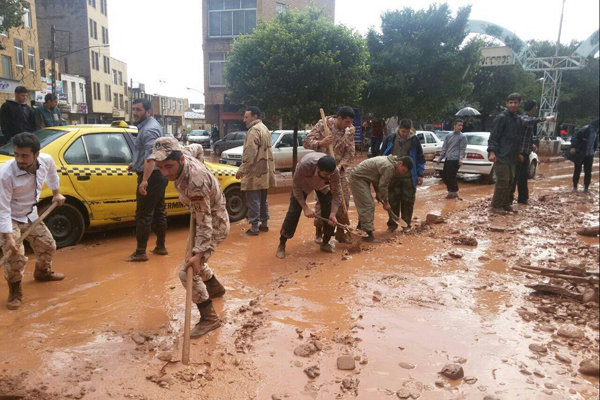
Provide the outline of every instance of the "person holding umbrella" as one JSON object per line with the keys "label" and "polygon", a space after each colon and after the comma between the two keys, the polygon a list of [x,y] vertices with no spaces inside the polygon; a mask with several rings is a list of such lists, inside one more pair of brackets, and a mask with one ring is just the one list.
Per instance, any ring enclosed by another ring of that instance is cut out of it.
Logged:
{"label": "person holding umbrella", "polygon": [[462,117],[463,125],[462,132],[474,132],[474,127],[471,121],[471,117],[481,115],[477,109],[470,107],[464,107],[457,112],[454,116]]}

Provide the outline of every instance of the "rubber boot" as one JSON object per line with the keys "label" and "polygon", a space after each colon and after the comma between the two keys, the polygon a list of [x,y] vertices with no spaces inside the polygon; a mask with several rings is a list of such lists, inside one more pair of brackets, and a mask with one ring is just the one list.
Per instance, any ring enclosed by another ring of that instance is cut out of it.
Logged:
{"label": "rubber boot", "polygon": [[37,281],[43,281],[41,282],[50,281],[56,281],[63,280],[65,276],[62,273],[51,271],[50,267],[45,269],[36,269],[34,272],[34,279]]}
{"label": "rubber boot", "polygon": [[197,303],[197,306],[200,312],[201,317],[200,320],[190,332],[190,338],[197,338],[203,336],[209,332],[220,327],[221,322],[214,309],[212,305],[212,300],[209,299],[202,303]]}
{"label": "rubber boot", "polygon": [[213,276],[208,280],[203,282],[206,286],[209,296],[211,299],[223,296],[225,294],[226,290],[222,284],[217,280],[215,275],[213,273]]}
{"label": "rubber boot", "polygon": [[21,280],[16,282],[8,282],[9,290],[9,294],[8,298],[7,307],[10,310],[16,310],[21,306],[22,302],[22,297]]}

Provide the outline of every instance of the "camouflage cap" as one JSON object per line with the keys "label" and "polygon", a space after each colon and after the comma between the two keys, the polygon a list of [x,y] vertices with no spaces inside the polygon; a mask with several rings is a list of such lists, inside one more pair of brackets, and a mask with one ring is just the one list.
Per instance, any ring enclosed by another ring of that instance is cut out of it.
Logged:
{"label": "camouflage cap", "polygon": [[164,161],[168,157],[171,152],[176,151],[181,151],[183,150],[176,138],[170,137],[162,137],[157,139],[154,143],[153,150],[151,154],[148,158],[149,160]]}

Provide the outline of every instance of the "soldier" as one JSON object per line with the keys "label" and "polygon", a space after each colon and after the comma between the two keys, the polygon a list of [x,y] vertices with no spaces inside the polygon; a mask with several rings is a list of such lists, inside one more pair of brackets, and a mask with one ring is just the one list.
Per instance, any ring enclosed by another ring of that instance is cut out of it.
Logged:
{"label": "soldier", "polygon": [[373,232],[374,228],[374,213],[375,207],[370,186],[373,185],[376,195],[376,199],[383,204],[383,208],[388,212],[391,208],[388,196],[388,187],[395,174],[407,174],[413,167],[413,159],[409,156],[405,156],[400,158],[392,155],[374,157],[363,161],[352,170],[349,181],[353,196],[353,199],[359,215],[359,223],[358,228],[366,232],[368,236],[362,239],[368,242],[374,242]]}
{"label": "soldier", "polygon": [[[355,116],[353,108],[345,106],[340,108],[336,116],[325,117],[332,136],[326,136],[324,124],[322,120],[317,123],[306,137],[303,144],[304,148],[310,149],[327,154],[329,153],[329,145],[332,145],[334,154],[330,154],[335,160],[340,176],[341,189],[342,189],[347,210],[349,205],[350,191],[346,171],[350,166],[355,154],[355,146],[354,142],[355,132],[355,128],[352,124]],[[316,235],[315,240],[317,243],[321,242],[323,233],[323,223],[315,219]],[[335,234],[335,238],[338,242],[347,243],[349,242],[343,229],[338,227]],[[348,217],[341,206],[336,217],[341,224],[349,224]],[[315,213],[319,213],[320,202],[318,200],[315,209]]]}
{"label": "soldier", "polygon": [[340,204],[340,176],[335,161],[332,157],[322,153],[314,152],[305,155],[297,165],[293,178],[293,184],[289,207],[280,231],[280,242],[276,254],[277,258],[285,258],[285,247],[287,240],[293,238],[302,211],[307,218],[314,218],[316,213],[306,203],[306,197],[314,190],[321,204],[321,216],[330,221],[324,226],[322,243],[320,245],[320,251],[331,253],[334,251],[329,241],[333,233],[333,226],[337,224],[336,214]]}
{"label": "soldier", "polygon": [[251,227],[246,231],[247,235],[257,236],[260,231],[268,232],[268,221],[269,217],[267,195],[267,189],[275,184],[274,163],[271,142],[271,135],[268,129],[259,118],[261,114],[259,107],[248,107],[244,114],[244,121],[248,129],[243,146],[242,163],[236,174],[236,178],[241,179],[241,190],[245,192],[248,211],[248,217]]}
{"label": "soldier", "polygon": [[179,199],[191,212],[190,218],[194,218],[196,222],[195,240],[191,258],[181,264],[179,275],[182,284],[186,288],[187,277],[186,272],[187,268],[193,268],[194,273],[192,295],[192,299],[199,309],[201,319],[191,332],[190,337],[195,338],[200,337],[221,326],[221,322],[213,307],[211,299],[225,295],[225,289],[216,278],[206,262],[215,251],[218,245],[227,237],[230,227],[225,198],[215,177],[203,164],[194,158],[184,153],[177,140],[169,137],[163,137],[155,140],[153,152],[148,158],[155,161],[162,175],[169,181],[174,181],[174,185],[179,193]]}
{"label": "soldier", "polygon": [[203,148],[201,144],[194,143],[186,146],[183,149],[184,154],[188,155],[196,159],[201,162],[205,161],[204,160],[204,152]]}
{"label": "soldier", "polygon": [[[21,284],[24,274],[24,269],[28,259],[24,254],[24,246],[16,244],[21,234],[30,227],[38,217],[36,205],[45,182],[52,191],[53,195],[52,202],[62,205],[66,198],[59,193],[59,179],[56,166],[51,156],[40,153],[40,141],[33,133],[21,133],[13,136],[14,152],[15,158],[0,166],[0,246],[4,255],[10,254],[5,266],[5,278],[8,282],[9,292],[7,308],[11,310],[17,310],[22,305],[22,293]],[[64,279],[64,274],[51,271],[52,259],[56,250],[56,244],[50,232],[41,220],[26,239],[32,248],[36,257],[34,279],[38,281],[52,281]]]}

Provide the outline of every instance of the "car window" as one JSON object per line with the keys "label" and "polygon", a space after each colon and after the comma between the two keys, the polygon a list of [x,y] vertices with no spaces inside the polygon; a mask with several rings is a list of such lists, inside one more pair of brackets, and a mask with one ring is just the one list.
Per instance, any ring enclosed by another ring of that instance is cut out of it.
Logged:
{"label": "car window", "polygon": [[[74,142],[65,154],[65,161],[70,164],[80,164],[84,163],[95,164],[127,164],[131,163],[132,159],[131,151],[124,137],[121,133],[97,133],[86,135]],[[81,154],[81,146],[77,143],[83,138],[84,155]],[[88,156],[84,158],[86,152]]]}
{"label": "car window", "polygon": [[474,135],[467,135],[467,143],[470,145],[476,145],[487,146],[488,144],[488,136]]}
{"label": "car window", "polygon": [[293,147],[293,134],[289,134],[289,133],[283,135],[279,143],[279,147]]}
{"label": "car window", "polygon": [[299,131],[298,136],[298,138],[299,146],[303,146],[303,143],[307,135],[307,133],[305,132],[300,133]]}
{"label": "car window", "polygon": [[421,144],[424,144],[425,143],[425,139],[422,133],[419,133],[415,135],[418,137],[418,138]]}
{"label": "car window", "polygon": [[274,144],[276,143],[278,138],[279,138],[280,134],[279,132],[272,132],[271,135],[271,143]]}
{"label": "car window", "polygon": [[88,160],[86,152],[83,144],[83,140],[79,137],[75,142],[71,144],[71,145],[64,154],[64,158],[67,164],[88,164]]}
{"label": "car window", "polygon": [[[40,141],[40,148],[42,149],[49,144],[60,137],[68,131],[65,130],[47,129],[43,129],[35,132],[34,133]],[[7,143],[0,147],[0,154],[14,156],[14,147],[11,139]]]}
{"label": "car window", "polygon": [[236,138],[238,140],[244,140],[246,135],[246,133],[244,132],[238,132]]}
{"label": "car window", "polygon": [[226,135],[224,139],[226,141],[230,141],[235,139],[235,135],[234,133],[230,133]]}
{"label": "car window", "polygon": [[433,143],[435,144],[436,142],[432,134],[430,133],[425,133],[426,137],[427,143]]}

